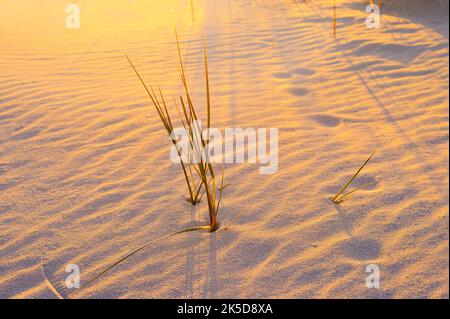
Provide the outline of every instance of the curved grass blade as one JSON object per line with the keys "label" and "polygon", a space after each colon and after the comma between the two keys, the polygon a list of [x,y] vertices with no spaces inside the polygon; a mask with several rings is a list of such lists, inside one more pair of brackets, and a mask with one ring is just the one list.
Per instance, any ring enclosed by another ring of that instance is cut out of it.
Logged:
{"label": "curved grass blade", "polygon": [[181,234],[194,231],[201,230],[209,230],[209,226],[208,225],[202,226],[190,228],[175,232],[153,240],[127,254],[127,255],[121,258],[96,275],[90,279],[82,286],[78,289],[73,292],[68,296],[69,298],[73,295],[77,293],[81,290],[89,286],[107,272],[137,253],[143,250],[149,246],[161,240],[165,239]]}

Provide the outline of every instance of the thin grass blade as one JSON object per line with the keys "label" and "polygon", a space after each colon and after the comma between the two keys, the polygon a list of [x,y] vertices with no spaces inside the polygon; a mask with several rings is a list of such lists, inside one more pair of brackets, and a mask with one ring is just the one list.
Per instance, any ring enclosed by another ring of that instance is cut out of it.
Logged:
{"label": "thin grass blade", "polygon": [[338,198],[341,193],[345,191],[345,190],[352,182],[358,175],[371,159],[375,153],[374,151],[371,155],[365,162],[352,177],[342,188],[332,199],[332,201],[334,201]]}

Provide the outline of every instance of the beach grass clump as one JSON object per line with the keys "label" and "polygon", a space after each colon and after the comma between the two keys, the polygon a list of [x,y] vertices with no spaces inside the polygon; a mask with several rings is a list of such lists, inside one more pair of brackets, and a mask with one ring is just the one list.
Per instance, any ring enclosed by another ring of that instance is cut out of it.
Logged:
{"label": "beach grass clump", "polygon": [[[208,201],[208,205],[210,212],[210,219],[214,220],[213,216],[216,216],[220,205],[221,189],[217,186],[214,170],[208,158],[205,154],[209,154],[208,149],[209,141],[208,137],[204,137],[198,124],[200,120],[191,96],[187,80],[179,42],[177,33],[176,38],[179,59],[180,75],[184,90],[184,96],[179,96],[180,108],[177,99],[173,98],[173,103],[178,113],[178,118],[184,128],[188,134],[190,147],[187,152],[178,145],[174,134],[174,122],[170,112],[164,95],[160,87],[156,90],[150,85],[146,84],[129,57],[125,56],[144,87],[171,141],[177,150],[184,177],[189,190],[189,202],[193,205],[198,204],[205,194]],[[206,48],[204,44],[204,56],[206,95],[206,102],[207,132],[210,128],[211,124],[211,103],[208,66]],[[216,225],[212,221],[210,225]]]}
{"label": "beach grass clump", "polygon": [[152,103],[156,110],[162,124],[173,144],[177,149],[183,173],[189,192],[189,202],[193,205],[199,204],[200,200],[201,183],[197,183],[189,162],[185,163],[185,157],[177,146],[177,141],[172,137],[172,133],[174,130],[172,118],[168,110],[165,98],[160,87],[158,85],[158,91],[159,97],[151,85],[147,86],[129,57],[125,56],[144,87]]}
{"label": "beach grass clump", "polygon": [[[189,140],[189,147],[187,151],[178,145],[174,132],[173,118],[170,114],[163,92],[159,86],[157,92],[143,81],[142,77],[128,56],[127,59],[146,91],[172,143],[176,147],[185,179],[188,186],[190,202],[195,206],[206,194],[209,216],[208,230],[212,232],[218,229],[217,217],[221,202],[223,186],[223,168],[219,185],[218,181],[209,157],[209,137],[201,133],[200,118],[197,110],[192,99],[186,75],[179,40],[176,32],[176,39],[179,62],[179,68],[184,94],[179,96],[179,104],[175,98],[173,98],[173,103],[178,114],[178,118],[186,132]],[[211,99],[206,44],[204,44],[204,57],[206,96],[206,133],[211,127]]]}
{"label": "beach grass clump", "polygon": [[[185,95],[179,96],[180,106],[174,97],[173,102],[178,114],[178,118],[188,135],[190,148],[187,152],[178,146],[177,142],[173,135],[174,127],[174,119],[170,113],[165,97],[159,85],[157,91],[151,86],[147,85],[129,57],[125,56],[144,87],[166,131],[177,150],[183,172],[189,191],[191,204],[196,205],[205,195],[208,205],[209,221],[206,225],[188,228],[154,239],[140,246],[127,254],[88,280],[78,289],[69,294],[69,298],[94,282],[106,273],[137,253],[162,240],[185,233],[202,230],[214,233],[219,227],[217,219],[224,187],[224,170],[223,166],[220,180],[216,179],[214,169],[208,157],[208,151],[209,137],[199,134],[199,115],[191,97],[185,73],[178,36],[176,38],[180,67],[180,73]],[[206,91],[206,104],[207,130],[211,124],[211,104],[206,46],[204,44],[204,56]]]}

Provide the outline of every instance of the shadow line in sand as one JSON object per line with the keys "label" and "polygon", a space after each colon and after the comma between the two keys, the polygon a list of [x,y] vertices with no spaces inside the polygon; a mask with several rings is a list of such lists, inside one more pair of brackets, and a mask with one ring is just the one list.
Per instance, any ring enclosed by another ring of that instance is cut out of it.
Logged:
{"label": "shadow line in sand", "polygon": [[340,205],[335,205],[335,209],[340,223],[343,229],[350,238],[349,240],[343,243],[342,248],[346,256],[362,263],[363,261],[379,259],[381,252],[382,246],[379,241],[366,238],[360,237],[354,234],[352,230],[352,224],[350,218],[349,219],[350,214]]}
{"label": "shadow line in sand", "polygon": [[[415,1],[391,0],[389,1],[383,1],[382,9],[383,14],[389,15],[404,19],[416,24],[422,25],[435,31],[448,40],[449,36],[449,30],[448,25],[444,27],[435,21],[438,19],[448,19],[449,5],[448,1],[439,0],[431,1],[423,0]],[[348,3],[347,7],[357,10],[361,10],[361,5],[356,3]],[[370,4],[368,0],[366,4]]]}
{"label": "shadow line in sand", "polygon": [[218,286],[217,269],[217,242],[216,233],[211,233],[209,240],[209,256],[208,275],[208,279],[206,283],[205,291],[208,293],[207,298],[216,299],[217,297]]}
{"label": "shadow line in sand", "polygon": [[[195,262],[194,261],[194,249],[193,245],[189,245],[186,254],[186,262],[185,279],[186,283],[185,287],[186,293],[186,297],[189,299],[193,298],[193,275]],[[191,222],[195,221],[196,219],[196,213],[197,207],[191,205],[191,213],[190,218]]]}
{"label": "shadow line in sand", "polygon": [[[208,272],[206,275],[205,281],[200,292],[202,298],[209,298],[213,299],[217,298],[218,287],[217,268],[217,232],[209,233],[209,237],[205,238],[209,240],[208,259]],[[195,258],[196,254],[195,249],[195,245],[189,245],[186,252],[185,282],[185,294],[188,299],[196,298],[194,289],[195,271]],[[190,215],[191,222],[195,222],[199,220],[197,212],[197,207],[191,207],[191,217]]]}

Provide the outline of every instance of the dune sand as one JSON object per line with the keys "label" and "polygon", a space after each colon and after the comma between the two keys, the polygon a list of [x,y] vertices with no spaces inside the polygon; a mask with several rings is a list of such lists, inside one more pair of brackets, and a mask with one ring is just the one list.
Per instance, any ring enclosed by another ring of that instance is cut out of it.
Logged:
{"label": "dune sand", "polygon": [[[367,0],[337,1],[336,39],[332,31],[333,1],[205,0],[188,0],[79,2],[81,10],[81,29],[71,30],[64,27],[66,1],[3,0],[0,15],[0,246],[0,298],[56,298],[47,282],[62,283],[68,263],[80,266],[82,282],[142,243],[207,219],[206,203],[194,208],[184,201],[187,191],[179,166],[169,161],[169,140],[134,73],[123,56],[128,53],[148,83],[158,84],[173,95],[181,91],[173,29],[176,23],[195,101],[204,103],[202,37],[207,41],[211,78],[214,127],[279,128],[279,169],[274,175],[261,175],[255,164],[226,164],[223,206],[219,219],[223,227],[215,233],[189,233],[155,244],[115,268],[76,297],[90,298],[449,298],[449,283],[448,22],[448,1],[384,1],[380,30],[365,27]],[[374,182],[340,205],[335,205],[329,200],[373,151],[377,153],[353,185]],[[365,268],[372,263],[380,267],[380,289],[367,289]]]}

